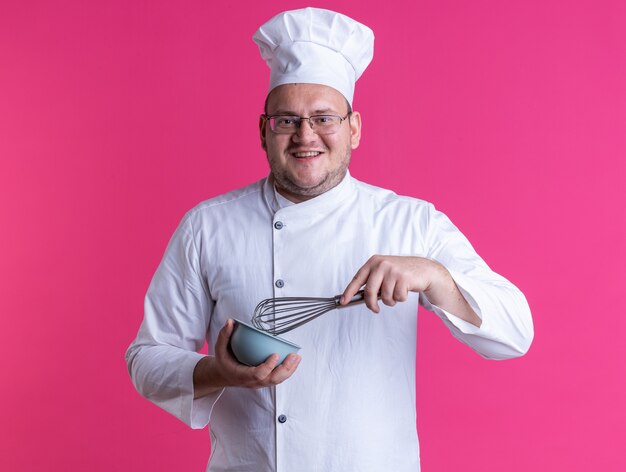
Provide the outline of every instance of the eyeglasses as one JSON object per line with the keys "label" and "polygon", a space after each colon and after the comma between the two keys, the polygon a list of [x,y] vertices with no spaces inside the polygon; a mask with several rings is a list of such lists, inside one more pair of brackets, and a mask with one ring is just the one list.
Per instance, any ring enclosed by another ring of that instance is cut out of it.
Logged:
{"label": "eyeglasses", "polygon": [[275,133],[280,134],[294,134],[299,128],[304,120],[308,121],[312,131],[320,135],[332,134],[337,132],[342,122],[348,118],[351,113],[343,117],[336,115],[315,115],[308,117],[304,117],[285,115],[263,115],[269,122],[271,130]]}

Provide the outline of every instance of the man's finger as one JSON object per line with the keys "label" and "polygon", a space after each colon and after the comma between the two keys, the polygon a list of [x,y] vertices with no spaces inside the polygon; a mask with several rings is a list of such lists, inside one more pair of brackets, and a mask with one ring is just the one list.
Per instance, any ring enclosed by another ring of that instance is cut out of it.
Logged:
{"label": "man's finger", "polygon": [[275,385],[281,383],[292,375],[298,366],[301,360],[301,356],[294,354],[290,354],[285,358],[284,362],[275,368],[271,375],[271,383]]}
{"label": "man's finger", "polygon": [[394,298],[394,292],[397,281],[388,278],[383,281],[380,291],[380,297],[385,305],[389,306],[393,306],[397,303]]}
{"label": "man's finger", "polygon": [[407,301],[408,297],[409,290],[407,285],[399,282],[400,283],[396,283],[394,290],[393,297],[395,301],[402,302]]}
{"label": "man's finger", "polygon": [[370,270],[368,263],[367,263],[359,269],[356,274],[352,280],[347,286],[342,295],[340,302],[341,305],[346,305],[356,294],[367,281],[369,276]]}
{"label": "man's finger", "polygon": [[381,270],[376,270],[371,272],[367,280],[364,291],[366,305],[369,309],[375,313],[380,313],[380,308],[378,302],[379,295],[384,279],[384,275]]}
{"label": "man's finger", "polygon": [[234,323],[232,319],[228,319],[223,327],[219,332],[215,347],[216,353],[219,352],[223,353],[227,352],[228,345],[230,340],[230,338],[234,329]]}
{"label": "man's finger", "polygon": [[254,368],[254,378],[259,381],[264,381],[270,376],[272,372],[275,368],[278,362],[279,358],[278,354],[274,353],[268,357],[265,361]]}
{"label": "man's finger", "polygon": [[378,302],[378,289],[374,288],[374,289],[369,288],[366,286],[364,295],[365,303],[370,310],[375,313],[380,313],[380,308]]}

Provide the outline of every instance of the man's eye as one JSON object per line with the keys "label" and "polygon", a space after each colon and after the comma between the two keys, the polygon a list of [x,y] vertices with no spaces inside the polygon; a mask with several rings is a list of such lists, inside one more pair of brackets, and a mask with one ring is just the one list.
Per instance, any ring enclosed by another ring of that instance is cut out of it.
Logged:
{"label": "man's eye", "polygon": [[328,125],[333,123],[334,121],[334,117],[330,116],[318,116],[314,118],[314,120],[315,124],[320,125]]}
{"label": "man's eye", "polygon": [[277,118],[276,117],[275,122],[277,126],[286,127],[294,126],[297,122],[297,118],[287,117],[283,117],[281,118]]}

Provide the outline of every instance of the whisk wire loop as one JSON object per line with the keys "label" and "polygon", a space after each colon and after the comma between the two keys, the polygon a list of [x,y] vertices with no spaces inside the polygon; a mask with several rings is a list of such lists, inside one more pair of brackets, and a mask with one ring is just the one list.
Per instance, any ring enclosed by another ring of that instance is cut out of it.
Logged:
{"label": "whisk wire loop", "polygon": [[[254,326],[273,335],[283,334],[311,321],[328,312],[341,307],[340,302],[341,295],[330,298],[316,297],[286,297],[272,298],[261,301],[256,307],[252,318],[252,322]],[[358,303],[362,303],[364,299],[363,291],[359,291],[346,306]]]}

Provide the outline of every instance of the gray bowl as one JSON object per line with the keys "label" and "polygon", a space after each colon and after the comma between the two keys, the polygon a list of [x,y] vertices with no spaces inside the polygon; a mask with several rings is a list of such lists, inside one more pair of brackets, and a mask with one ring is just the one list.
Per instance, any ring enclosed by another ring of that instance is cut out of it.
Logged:
{"label": "gray bowl", "polygon": [[230,340],[230,346],[237,360],[243,364],[251,366],[257,366],[262,363],[271,355],[275,353],[279,355],[278,365],[282,363],[287,355],[291,353],[296,353],[301,347],[284,339],[283,339],[260,330],[248,324],[238,320],[234,320],[235,324],[234,330]]}

